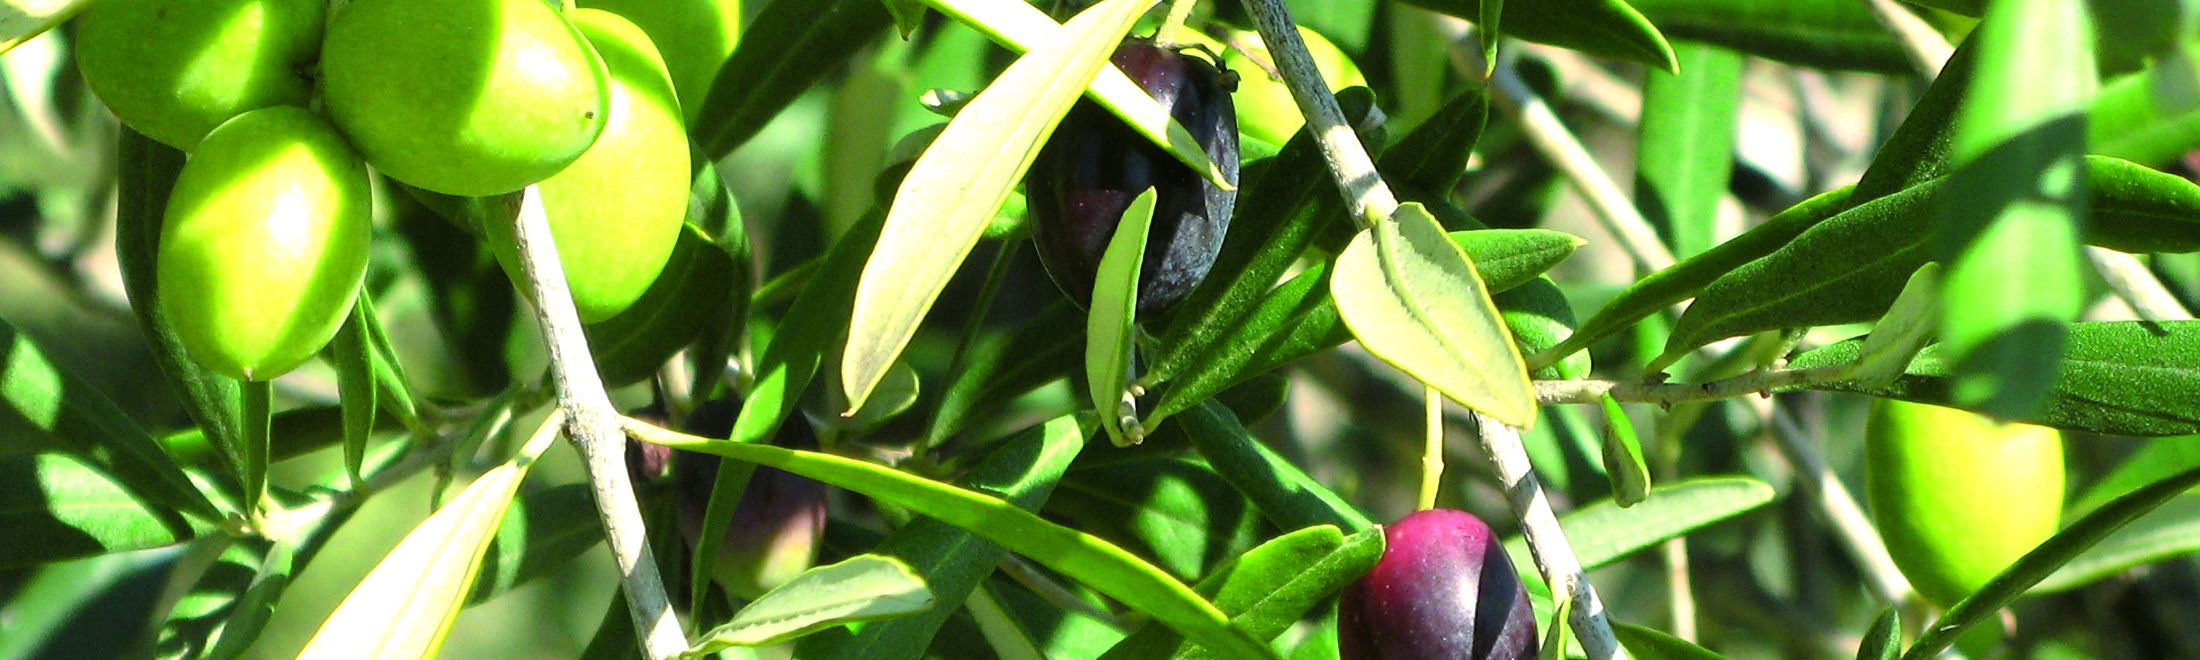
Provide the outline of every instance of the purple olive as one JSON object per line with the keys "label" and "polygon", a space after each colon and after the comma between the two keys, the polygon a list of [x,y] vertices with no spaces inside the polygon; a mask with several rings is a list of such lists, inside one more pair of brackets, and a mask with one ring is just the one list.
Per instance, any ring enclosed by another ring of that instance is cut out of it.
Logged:
{"label": "purple olive", "polygon": [[[813,565],[826,520],[826,487],[819,482],[768,467],[758,467],[748,482],[732,521],[721,540],[713,566],[713,578],[730,593],[751,600]],[[714,455],[671,450],[658,445],[630,443],[628,467],[638,481],[649,482],[667,478],[681,537],[691,552],[696,547],[722,459]],[[729,400],[714,400],[698,405],[682,427],[690,434],[721,439],[729,434],[740,407]],[[817,442],[808,425],[799,418],[789,420],[772,444],[799,449],[815,449]]]}
{"label": "purple olive", "polygon": [[[1043,264],[1059,287],[1081,305],[1089,305],[1097,266],[1123,212],[1147,188],[1157,189],[1157,199],[1140,277],[1137,312],[1140,319],[1156,315],[1190,292],[1211,268],[1230,221],[1236,195],[1179,162],[1087,98],[1075,103],[1035,160],[1025,180],[1029,218]],[[1204,58],[1139,39],[1122,43],[1111,60],[1184,126],[1234,185],[1239,175],[1238,134],[1230,93],[1236,79]]]}
{"label": "purple olive", "polygon": [[1473,515],[1461,511],[1437,509],[1416,512],[1385,528],[1386,551],[1370,572],[1345,589],[1340,598],[1338,627],[1340,656],[1343,660],[1429,658],[1486,660],[1534,657],[1537,651],[1537,636],[1530,602],[1511,563],[1489,526]]}

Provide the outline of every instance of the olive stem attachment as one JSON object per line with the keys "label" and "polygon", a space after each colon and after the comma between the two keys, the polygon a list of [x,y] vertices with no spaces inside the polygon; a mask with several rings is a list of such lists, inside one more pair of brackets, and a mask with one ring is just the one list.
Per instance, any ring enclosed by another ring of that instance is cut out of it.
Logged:
{"label": "olive stem attachment", "polygon": [[565,431],[584,461],[608,545],[619,570],[643,655],[653,660],[674,657],[689,647],[671,606],[646,536],[644,523],[625,464],[626,435],[594,364],[556,249],[537,186],[526,187],[520,209],[513,222],[516,247],[547,353],[558,405],[566,414]]}
{"label": "olive stem attachment", "polygon": [[1497,473],[1510,505],[1521,522],[1528,546],[1555,598],[1562,593],[1569,595],[1573,602],[1568,623],[1587,657],[1593,659],[1629,657],[1612,631],[1604,605],[1563,533],[1553,510],[1533,471],[1518,430],[1477,413],[1475,419],[1479,437]]}
{"label": "olive stem attachment", "polygon": [[[1315,139],[1360,229],[1394,215],[1400,203],[1381,177],[1370,155],[1352,130],[1313,61],[1283,0],[1245,0],[1246,6],[1306,122],[1305,130]],[[1569,622],[1587,656],[1593,660],[1629,657],[1618,644],[1605,613],[1605,609],[1567,541],[1532,470],[1518,430],[1478,412],[1474,414],[1485,451],[1498,471],[1536,560],[1548,584],[1572,593],[1576,604]]]}

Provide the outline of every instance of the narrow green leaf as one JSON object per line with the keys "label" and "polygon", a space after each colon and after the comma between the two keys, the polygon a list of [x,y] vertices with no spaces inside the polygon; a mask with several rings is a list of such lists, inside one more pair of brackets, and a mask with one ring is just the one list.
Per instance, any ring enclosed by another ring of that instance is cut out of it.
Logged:
{"label": "narrow green leaf", "polygon": [[1477,20],[1483,60],[1487,63],[1485,75],[1497,65],[1497,49],[1501,36],[1502,14],[1505,0],[1480,0],[1479,15]]}
{"label": "narrow green leaf", "polygon": [[1131,25],[1154,0],[1110,0],[1073,18],[1064,29],[1069,36],[1023,55],[968,104],[916,162],[900,187],[880,233],[879,247],[866,265],[856,293],[848,342],[841,363],[842,384],[851,410],[859,408],[913,336],[920,322],[1072,103],[1112,53]]}
{"label": "narrow green leaf", "polygon": [[1741,56],[1732,50],[1691,42],[1673,44],[1680,72],[1673,74],[1652,73],[1645,76],[1636,160],[1635,202],[1677,257],[1698,255],[1718,244],[1717,213],[1719,201],[1725,197],[1732,169],[1740,100]]}
{"label": "narrow green leaf", "polygon": [[[1538,0],[1506,3],[1500,17],[1505,35],[1572,49],[1593,55],[1629,60],[1669,71],[1678,66],[1673,51],[1657,28],[1626,2],[1619,0]],[[1469,20],[1479,20],[1484,12],[1480,0],[1405,0],[1410,4]]]}
{"label": "narrow green leaf", "polygon": [[[2017,418],[2028,423],[2103,434],[2154,437],[2200,433],[2200,322],[2168,322],[2156,325],[2133,322],[2089,322],[2072,325],[2070,347],[2059,372],[2050,383],[2050,396],[2035,413]],[[1812,389],[1850,392],[1953,407],[1949,379],[1953,369],[1937,345],[1925,348],[1890,387],[1871,388],[1852,382],[1818,383]],[[1855,362],[1863,342],[1850,340],[1805,353],[1790,362],[1791,368],[1811,368]]]}
{"label": "narrow green leaf", "polygon": [[1425,191],[1450,191],[1456,186],[1464,173],[1485,126],[1489,112],[1488,97],[1484,89],[1469,89],[1450,100],[1441,109],[1416,126],[1385,154],[1379,166],[1385,180],[1395,187]]}
{"label": "narrow green leaf", "polygon": [[2139,517],[2054,571],[2033,589],[2039,592],[2058,592],[2076,588],[2156,562],[2200,553],[2200,495],[2188,493],[2171,500],[2158,509]]}
{"label": "narrow green leaf", "polygon": [[[16,333],[11,325],[0,320],[0,430],[35,450],[64,452],[96,469],[132,494],[155,505],[189,514],[200,522],[221,520],[219,511],[154,439],[131,423],[128,414],[80,380],[58,369],[35,343]],[[23,504],[35,506],[36,498],[22,500]]]}
{"label": "narrow green leaf", "polygon": [[1603,456],[1604,466],[1612,484],[1614,504],[1622,508],[1628,508],[1640,503],[1649,496],[1650,477],[1634,427],[1625,410],[1615,398],[1607,394],[1600,399],[1606,422],[1606,429]]}
{"label": "narrow green leaf", "polygon": [[603,543],[604,537],[600,520],[595,511],[592,491],[587,483],[570,483],[520,493],[498,525],[466,598],[467,606],[482,603],[568,567],[573,559]]}
{"label": "narrow green leaf", "polygon": [[1230,484],[1205,465],[1178,458],[1163,456],[1077,469],[1069,472],[1044,510],[1048,518],[1106,539],[1150,559],[1157,565],[1180,579],[1193,580],[1252,546],[1259,540],[1261,520],[1243,496],[1233,491]]}
{"label": "narrow green leaf", "polygon": [[1895,608],[1889,607],[1874,622],[1860,645],[1856,656],[1858,660],[1896,660],[1900,655],[1902,638],[1901,623],[1899,613]]}
{"label": "narrow green leaf", "polygon": [[1912,107],[1902,123],[1879,149],[1870,165],[1859,180],[1844,209],[1868,202],[1947,175],[1952,166],[1950,159],[1958,114],[1970,97],[1979,51],[1974,42],[1966,41],[1956,49],[1933,82]]}
{"label": "narrow green leaf", "polygon": [[1668,37],[1714,43],[1749,54],[1813,68],[1907,74],[1913,71],[1900,43],[1873,17],[1867,5],[1847,0],[1784,0],[1776,2],[1757,0],[1627,0],[1636,9]]}
{"label": "narrow green leaf", "polygon": [[1393,216],[1364,231],[1338,257],[1330,287],[1340,317],[1369,352],[1474,410],[1516,427],[1531,426],[1536,402],[1519,353],[1471,262],[1421,205],[1407,202]]}
{"label": "narrow green leaf", "polygon": [[1097,267],[1086,329],[1085,366],[1091,403],[1100,416],[1101,425],[1116,446],[1121,447],[1142,442],[1145,432],[1138,420],[1135,402],[1127,388],[1135,357],[1136,313],[1140,285],[1139,280],[1157,193],[1155,188],[1147,188],[1134,199],[1120,218]]}
{"label": "narrow green leaf", "polygon": [[1570,592],[1556,595],[1557,601],[1552,615],[1546,624],[1546,634],[1538,652],[1538,659],[1543,660],[1565,660],[1567,656],[1567,647],[1571,641],[1569,620],[1574,601]]}
{"label": "narrow green leaf", "polygon": [[968,348],[960,371],[952,373],[925,432],[926,445],[935,445],[961,432],[968,422],[1042,385],[1068,375],[1076,368],[1084,338],[1079,331],[1080,319],[1074,306],[1065,300],[1049,305],[1027,320],[982,336]]}
{"label": "narrow green leaf", "polygon": [[2082,274],[2086,268],[2077,237],[2086,213],[2082,171],[2086,149],[2085,110],[2096,86],[2090,11],[2082,0],[2044,0],[2036,2],[1992,4],[1976,33],[1980,62],[1958,122],[1950,159],[1957,164],[1940,195],[1934,255],[1948,266],[1943,278],[1942,348],[1956,366],[1953,395],[1958,402],[2001,419],[2027,414],[2044,400],[2069,339],[2066,325],[2076,319],[2086,301]]}
{"label": "narrow green leaf", "polygon": [[[1194,590],[1213,597],[1218,608],[1234,617],[1232,623],[1258,639],[1271,639],[1302,618],[1305,613],[1365,573],[1379,560],[1384,547],[1381,531],[1371,530],[1346,537],[1334,526],[1323,525],[1299,529],[1250,549],[1199,582]],[[1213,657],[1206,649],[1190,644],[1159,625],[1143,625],[1112,648],[1101,658]]]}
{"label": "narrow green leaf", "polygon": [[713,84],[691,123],[693,140],[715,161],[723,159],[759,131],[801,93],[828,76],[892,23],[891,13],[877,0],[776,0],[764,6],[745,27],[737,46],[716,75],[739,84]]}
{"label": "narrow green leaf", "polygon": [[742,346],[748,326],[752,295],[757,285],[750,266],[754,261],[747,231],[736,201],[710,159],[691,149],[691,160],[695,165],[686,220],[712,236],[734,266],[728,288],[719,292],[720,300],[710,306],[713,311],[701,325],[706,329],[691,352],[695,368],[693,394],[698,400],[716,396],[724,388],[723,367]]}
{"label": "narrow green leaf", "polygon": [[[1093,78],[1084,94],[1122,120],[1132,129],[1194,171],[1204,173],[1210,181],[1229,189],[1237,185],[1208,158],[1205,148],[1164,108],[1117,67],[1110,65],[1101,68]],[[1027,3],[1005,3],[980,0],[922,0],[951,18],[967,25],[994,42],[1019,53],[1026,53],[1038,47],[1064,38],[1062,28],[1037,7]]]}
{"label": "narrow green leaf", "polygon": [[1857,364],[1856,377],[1859,383],[1869,387],[1885,387],[1899,377],[1914,358],[1931,340],[1939,319],[1939,263],[1927,263],[1911,276],[1901,293],[1864,342]]}
{"label": "narrow green leaf", "polygon": [[370,293],[362,289],[357,300],[357,318],[361,320],[366,333],[367,347],[377,391],[377,409],[391,413],[409,429],[423,429],[410,379],[398,358],[398,354],[379,321]]}
{"label": "narrow green leaf", "polygon": [[377,408],[375,371],[369,351],[370,340],[363,316],[367,313],[364,305],[356,302],[353,310],[324,353],[337,373],[343,432],[344,462],[345,470],[355,487],[364,481],[360,470],[374,425]]}
{"label": "narrow green leaf", "polygon": [[1644,660],[1717,660],[1725,657],[1694,644],[1654,629],[1622,622],[1613,622],[1614,633],[1628,653]]}
{"label": "narrow green leaf", "polygon": [[[210,372],[186,356],[180,339],[176,336],[161,305],[151,303],[159,300],[156,258],[167,201],[184,161],[184,153],[124,127],[118,140],[116,256],[129,300],[146,302],[130,306],[151,343],[156,364],[181,395],[185,409],[197,426],[205,429],[228,460],[225,466],[229,478],[237,477],[236,448],[242,443],[243,425],[239,404],[240,383]],[[239,486],[232,480],[225,485],[232,490]]]}
{"label": "narrow green leaf", "polygon": [[933,596],[922,577],[896,558],[865,553],[831,565],[810,568],[788,582],[769,591],[737,612],[730,621],[704,634],[682,657],[701,658],[735,646],[763,646],[781,643],[825,628],[922,612],[934,606]]}
{"label": "narrow green leaf", "polygon": [[2071,498],[2065,517],[2072,518],[2094,509],[2117,497],[2176,473],[2200,466],[2200,436],[2178,436],[2153,439],[2125,458],[2115,468],[2099,478],[2081,493]]}
{"label": "narrow green leaf", "polygon": [[530,439],[519,456],[484,473],[403,538],[337,607],[298,655],[302,658],[345,657],[430,657],[437,652],[475,580],[483,558],[534,459],[557,435],[553,428]]}
{"label": "narrow green leaf", "polygon": [[1177,417],[1176,425],[1160,427],[1163,433],[1177,428],[1218,473],[1249,499],[1277,528],[1294,529],[1319,525],[1334,525],[1354,534],[1374,528],[1374,523],[1355,507],[1252,437],[1227,408],[1212,400]]}
{"label": "narrow green leaf", "polygon": [[16,46],[37,36],[66,20],[82,8],[88,0],[0,0],[0,54],[4,54]]}
{"label": "narrow green leaf", "polygon": [[995,497],[917,477],[877,465],[823,453],[703,439],[630,423],[628,429],[639,440],[778,468],[902,506],[985,537],[1148,614],[1198,642],[1237,657],[1273,657],[1273,651],[1230,626],[1226,616],[1165,572],[1090,534],[1057,525]]}
{"label": "narrow green leaf", "polygon": [[0,500],[0,528],[8,531],[0,540],[0,568],[26,567],[93,555],[163,546],[186,541],[214,529],[201,522],[191,520],[173,508],[145,500],[126,483],[82,460],[64,453],[45,452],[0,457],[0,482],[8,495]]}
{"label": "narrow green leaf", "polygon": [[2190,67],[2199,45],[2189,43],[2179,47],[2177,53],[2160,58],[2144,69],[2117,77],[2104,83],[2089,108],[2088,121],[2089,143],[2093,153],[2113,156],[2152,165],[2165,164],[2200,145],[2200,104],[2191,95],[2163,94],[2163,90],[2194,85],[2191,71],[2176,71],[2181,67]]}
{"label": "narrow green leaf", "polygon": [[[1092,429],[1071,417],[1061,417],[1039,425],[1004,442],[957,483],[962,487],[994,495],[1024,510],[1037,510],[1052,494],[1072,461],[1084,447]],[[976,534],[933,518],[918,518],[904,525],[872,548],[873,552],[897,557],[925,576],[935,598],[944,603],[962,603],[1006,555],[1007,549]],[[797,655],[804,657],[892,660],[919,658],[954,609],[941,607],[919,615],[860,625],[852,638],[823,634],[807,637],[797,646]]]}
{"label": "narrow green leaf", "polygon": [[[1574,335],[1578,326],[1571,303],[1563,290],[1548,276],[1536,278],[1510,290],[1494,294],[1493,302],[1498,305],[1501,316],[1523,354],[1541,353],[1559,345]],[[1589,377],[1592,369],[1591,356],[1586,352],[1578,352],[1530,373],[1536,379],[1580,379]]]}
{"label": "narrow green leaf", "polygon": [[921,26],[925,16],[925,5],[919,0],[882,0],[892,16],[902,38],[906,40]]}
{"label": "narrow green leaf", "polygon": [[[1883,315],[1914,271],[1932,258],[1930,228],[1937,194],[1951,180],[1943,177],[1857,206],[1814,225],[1769,254],[1735,268],[1705,287],[1671,332],[1666,357],[1673,358],[1718,339],[1768,330],[1868,321]],[[2088,199],[2087,242],[2117,247],[2200,248],[2200,216],[2182,215],[2192,209],[2194,186],[2188,182],[2165,181],[2142,166],[2107,157],[2086,157],[2082,180]]]}
{"label": "narrow green leaf", "polygon": [[[1600,500],[1560,517],[1560,522],[1584,569],[1596,569],[1653,545],[1754,510],[1771,501],[1775,493],[1769,485],[1754,479],[1739,477],[1701,477],[1653,488],[1643,503],[1623,510],[1610,500]],[[1516,535],[1505,538],[1507,552],[1517,565],[1533,565],[1525,540]],[[1531,593],[1548,595],[1548,588],[1534,571],[1521,572],[1521,578]]]}
{"label": "narrow green leaf", "polygon": [[1632,326],[1636,322],[1699,294],[1705,287],[1734,270],[1778,250],[1810,228],[1846,209],[1850,188],[1841,188],[1811,197],[1771,217],[1767,221],[1704,252],[1638,280],[1581,323],[1577,331],[1549,351],[1539,353],[1530,365],[1539,368]]}
{"label": "narrow green leaf", "polygon": [[1904,653],[1903,658],[1922,660],[1936,656],[1972,625],[1993,619],[1994,615],[2038,583],[2126,524],[2200,484],[2200,468],[2183,472],[2120,497],[2070,524],[2022,557],[1976,592],[1949,608],[1938,620],[1927,626],[1917,641]]}
{"label": "narrow green leaf", "polygon": [[754,382],[730,437],[737,442],[760,442],[774,436],[788,415],[794,411],[822,363],[823,353],[840,340],[848,319],[841,313],[848,308],[864,263],[879,238],[879,216],[874,214],[850,229],[834,246],[816,275],[808,280],[771,338],[765,342],[754,368]]}
{"label": "narrow green leaf", "polygon": [[241,446],[236,449],[240,457],[240,470],[244,488],[243,506],[248,515],[257,518],[262,509],[266,490],[267,471],[270,461],[272,406],[272,383],[268,381],[247,381],[242,383],[240,408],[244,425]]}

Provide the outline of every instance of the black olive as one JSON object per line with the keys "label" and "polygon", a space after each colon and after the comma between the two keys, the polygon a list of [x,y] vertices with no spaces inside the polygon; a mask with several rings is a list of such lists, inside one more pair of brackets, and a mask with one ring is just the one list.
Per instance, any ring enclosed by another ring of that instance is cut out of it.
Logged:
{"label": "black olive", "polygon": [[[1029,218],[1045,269],[1061,289],[1080,305],[1089,305],[1097,266],[1123,212],[1147,187],[1156,189],[1157,199],[1141,272],[1137,310],[1140,319],[1153,317],[1189,293],[1207,275],[1222,244],[1231,216],[1236,195],[1176,160],[1089,99],[1078,100],[1033,163],[1025,182]],[[1234,186],[1239,173],[1238,134],[1230,92],[1234,79],[1202,56],[1133,39],[1119,46],[1111,60],[1187,129]]]}
{"label": "black olive", "polygon": [[1416,512],[1385,528],[1386,550],[1374,568],[1344,591],[1339,600],[1338,638],[1342,660],[1429,658],[1472,660],[1530,658],[1537,654],[1536,626],[1529,599],[1504,549],[1486,523],[1466,512],[1439,509]]}

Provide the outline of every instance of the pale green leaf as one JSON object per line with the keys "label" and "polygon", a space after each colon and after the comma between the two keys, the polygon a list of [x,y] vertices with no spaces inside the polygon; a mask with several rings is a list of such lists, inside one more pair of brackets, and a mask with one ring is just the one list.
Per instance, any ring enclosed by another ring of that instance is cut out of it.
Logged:
{"label": "pale green leaf", "polygon": [[1570,593],[1559,594],[1554,612],[1546,625],[1546,634],[1538,654],[1539,660],[1565,660],[1567,656],[1567,648],[1570,642],[1570,628],[1568,621],[1574,603]]}
{"label": "pale green leaf", "polygon": [[901,184],[856,292],[848,342],[842,362],[842,383],[850,409],[859,409],[912,337],[923,318],[1069,108],[1152,0],[1110,0],[1080,14],[1063,29],[1069,37],[1052,41],[1018,59],[964,108],[917,160]]}
{"label": "pale green leaf", "polygon": [[370,338],[363,317],[368,312],[362,296],[324,353],[337,373],[342,422],[344,466],[354,485],[362,482],[361,467],[374,423],[377,390],[373,360],[369,353]]}
{"label": "pale green leaf", "polygon": [[852,622],[882,619],[925,611],[933,606],[933,598],[923,578],[902,561],[886,556],[865,553],[835,564],[812,568],[768,592],[738,611],[730,621],[707,633],[682,657],[704,657],[735,646],[763,646],[776,644],[823,629]]}
{"label": "pale green leaf", "polygon": [[1136,197],[1120,219],[1099,264],[1087,320],[1085,358],[1091,400],[1100,415],[1102,426],[1117,447],[1139,443],[1145,434],[1138,426],[1135,407],[1126,389],[1134,356],[1139,279],[1157,192],[1150,187]]}
{"label": "pale green leaf", "polygon": [[86,4],[86,0],[0,0],[0,54],[4,54],[16,46],[37,36],[65,20]]}
{"label": "pale green leaf", "polygon": [[1940,264],[1928,262],[1914,273],[1889,310],[1865,340],[1858,359],[1855,374],[1859,383],[1867,387],[1886,387],[1902,374],[1915,356],[1930,342],[1937,327],[1940,289]]}
{"label": "pale green leaf", "polygon": [[1606,418],[1606,430],[1603,454],[1603,462],[1612,484],[1614,503],[1623,508],[1635,506],[1648,497],[1650,486],[1650,476],[1633,423],[1620,403],[1609,394],[1602,396],[1601,405]]}
{"label": "pale green leaf", "polygon": [[1330,288],[1341,319],[1369,352],[1468,407],[1515,427],[1528,427],[1534,418],[1535,400],[1522,358],[1472,263],[1420,203],[1406,203],[1393,216],[1356,235],[1336,260]]}

